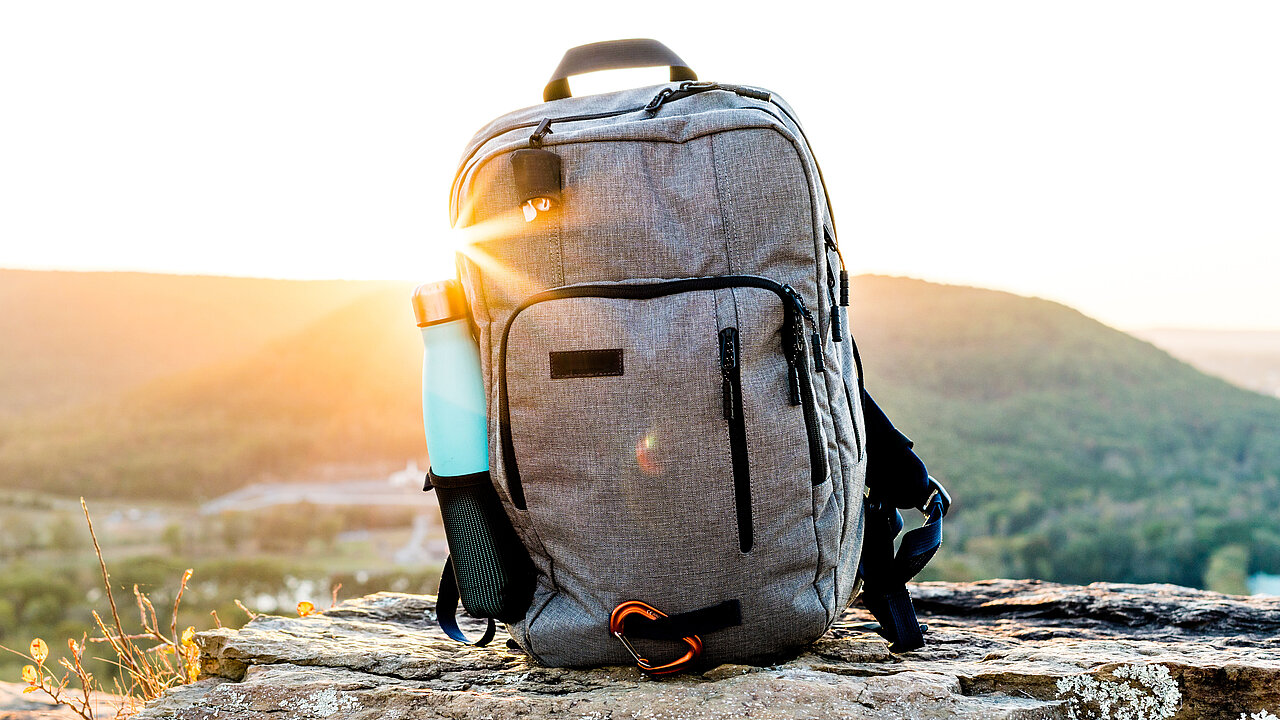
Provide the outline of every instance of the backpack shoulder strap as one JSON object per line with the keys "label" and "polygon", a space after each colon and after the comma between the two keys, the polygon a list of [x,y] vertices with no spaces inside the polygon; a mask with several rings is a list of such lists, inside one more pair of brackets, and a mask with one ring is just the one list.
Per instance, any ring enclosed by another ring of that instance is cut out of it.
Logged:
{"label": "backpack shoulder strap", "polygon": [[[935,555],[942,542],[942,521],[952,502],[943,485],[927,473],[923,463],[913,451],[913,442],[894,427],[864,388],[861,393],[867,428],[867,494],[864,500],[865,518],[863,550],[859,573],[863,581],[862,602],[880,625],[875,630],[888,640],[891,652],[906,652],[923,647],[926,627],[919,623],[906,583],[916,576]],[[896,554],[893,545],[904,524],[898,507],[915,507],[925,515],[925,524],[906,533]]]}

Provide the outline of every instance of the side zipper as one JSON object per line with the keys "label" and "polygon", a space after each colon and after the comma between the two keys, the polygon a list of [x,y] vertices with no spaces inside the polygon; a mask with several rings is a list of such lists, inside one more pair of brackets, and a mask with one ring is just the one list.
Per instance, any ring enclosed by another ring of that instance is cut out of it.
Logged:
{"label": "side zipper", "polygon": [[[802,405],[811,462],[813,486],[826,481],[827,465],[808,364],[805,360],[805,321],[810,323],[817,338],[816,324],[798,292],[791,287],[763,277],[747,275],[725,275],[639,284],[583,284],[550,289],[531,296],[514,309],[504,325],[501,337],[498,365],[499,442],[508,489],[513,505],[521,511],[527,508],[512,439],[507,376],[507,354],[510,331],[515,319],[530,306],[551,300],[581,297],[594,297],[614,299],[648,299],[686,292],[726,289],[733,287],[751,287],[773,291],[783,301],[784,317],[782,350],[788,366],[791,405]],[[812,347],[815,367],[822,370],[821,343]]]}
{"label": "side zipper", "polygon": [[[836,286],[835,273],[828,254],[827,259],[827,276],[828,294],[831,310],[830,325],[833,342],[844,342],[841,318],[841,307],[836,296]],[[850,411],[856,451],[856,459],[861,459],[863,450],[861,434],[856,421],[856,410],[848,384],[842,376],[841,381]],[[856,352],[856,345],[852,346]],[[844,284],[847,291],[847,283]],[[846,274],[842,270],[842,275]]]}
{"label": "side zipper", "polygon": [[826,480],[827,470],[825,445],[822,441],[821,431],[808,364],[803,361],[806,340],[803,323],[808,322],[812,329],[814,366],[820,372],[824,372],[821,337],[815,320],[806,307],[801,295],[788,284],[782,288],[793,301],[798,312],[792,314],[790,337],[796,356],[802,360],[793,364],[790,369],[794,376],[792,383],[793,403],[803,405],[813,476],[812,485],[817,486]]}
{"label": "side zipper", "polygon": [[719,332],[720,361],[722,376],[724,418],[728,421],[728,425],[732,462],[737,522],[741,552],[745,553],[751,550],[753,545],[753,518],[749,463],[741,386],[740,359],[737,327],[727,327]]}

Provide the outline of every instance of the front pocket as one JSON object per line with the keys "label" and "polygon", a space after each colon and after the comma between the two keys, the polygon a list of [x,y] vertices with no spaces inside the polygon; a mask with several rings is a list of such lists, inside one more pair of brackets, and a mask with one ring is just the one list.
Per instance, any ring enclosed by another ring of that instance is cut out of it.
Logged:
{"label": "front pocket", "polygon": [[[786,396],[792,405],[802,407],[812,484],[817,486],[827,478],[826,452],[811,379],[807,349],[812,351],[814,366],[822,370],[821,346],[814,321],[799,294],[790,287],[762,277],[741,275],[731,275],[637,283],[605,283],[568,286],[544,291],[529,298],[514,310],[504,326],[500,346],[498,369],[499,439],[507,488],[515,508],[527,510],[523,479],[516,455],[511,418],[509,376],[512,329],[528,309],[555,301],[590,299],[601,301],[644,301],[691,293],[704,293],[737,288],[766,290],[773,293],[781,310],[781,321],[768,331],[780,339],[770,355],[786,368]],[[559,328],[554,315],[547,318],[545,333],[571,344],[607,342],[611,330],[620,337],[634,338],[633,333],[669,335],[661,324],[677,329],[688,325],[688,317],[672,317],[655,321],[629,317],[629,313],[611,313],[601,308],[596,337],[590,337],[590,322],[579,323],[575,328],[572,321]],[[665,388],[623,381],[622,388],[634,393],[662,393]],[[686,370],[674,360],[687,355],[677,344],[668,348],[673,375]],[[805,330],[806,321],[813,329],[814,342],[809,342]],[[591,310],[578,310],[585,321],[593,319]],[[557,418],[549,416],[538,419],[543,423],[554,424]],[[749,529],[742,544],[749,547],[752,543]],[[746,456],[744,438],[736,455]],[[567,348],[558,352],[579,352],[578,348]],[[723,353],[715,353],[702,356],[713,359]],[[637,445],[637,456],[647,448]],[[714,329],[717,325],[708,322],[706,326]]]}
{"label": "front pocket", "polygon": [[[829,545],[819,534],[814,509],[832,496],[827,482],[826,441],[815,401],[816,364],[803,302],[786,286],[753,275],[702,278],[566,286],[535,295],[516,309],[501,331],[495,363],[495,476],[537,549],[546,593],[555,599],[530,632],[557,646],[596,647],[612,663],[625,659],[605,631],[610,611],[623,600],[640,599],[668,612],[684,612],[740,598],[744,618],[780,614],[780,636],[806,637],[824,627],[827,616],[814,596],[817,570]],[[723,648],[759,648],[760,639],[745,626],[716,633]]]}

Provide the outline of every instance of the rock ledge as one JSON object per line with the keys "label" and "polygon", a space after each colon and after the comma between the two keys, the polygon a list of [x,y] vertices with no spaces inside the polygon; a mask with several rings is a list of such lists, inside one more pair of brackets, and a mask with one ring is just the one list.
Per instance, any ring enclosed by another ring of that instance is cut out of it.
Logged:
{"label": "rock ledge", "polygon": [[925,583],[912,586],[923,619],[930,627],[926,649],[895,657],[879,637],[858,627],[870,618],[852,608],[830,633],[800,654],[773,666],[724,665],[673,678],[652,681],[629,667],[571,670],[533,666],[520,651],[504,649],[502,634],[489,649],[454,644],[435,627],[433,597],[382,593],[342,603],[321,615],[299,618],[261,616],[239,630],[221,629],[198,634],[205,678],[148,705],[136,720],[236,718],[244,720],[334,718],[565,718],[575,720],[706,718],[972,718],[1021,720],[1102,716],[1098,702],[1111,703],[1111,718],[1238,718],[1242,712],[1280,712],[1280,598],[1242,598],[1165,585],[1094,584],[1084,587],[1029,581],[999,580],[965,584]]}

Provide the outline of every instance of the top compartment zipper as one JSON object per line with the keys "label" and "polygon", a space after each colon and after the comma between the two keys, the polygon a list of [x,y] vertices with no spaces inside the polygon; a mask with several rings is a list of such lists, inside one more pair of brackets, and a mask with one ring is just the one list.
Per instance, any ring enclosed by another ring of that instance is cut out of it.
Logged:
{"label": "top compartment zipper", "polygon": [[552,132],[551,125],[558,123],[575,122],[604,119],[643,111],[651,116],[667,103],[712,90],[725,90],[741,96],[768,102],[773,98],[768,92],[744,86],[704,81],[686,81],[674,88],[664,88],[644,105],[596,113],[545,117],[538,120],[510,124],[497,129],[484,136],[461,162],[451,190],[451,195],[457,192],[457,183],[464,175],[467,167],[486,143],[506,133],[526,128],[536,128],[530,137],[530,146],[539,147],[544,137]]}

